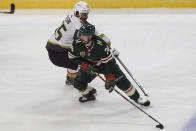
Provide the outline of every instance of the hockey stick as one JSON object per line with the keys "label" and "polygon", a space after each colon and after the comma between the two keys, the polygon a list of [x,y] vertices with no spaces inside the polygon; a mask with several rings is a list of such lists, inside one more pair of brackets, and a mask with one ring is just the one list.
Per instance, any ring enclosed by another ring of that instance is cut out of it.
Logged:
{"label": "hockey stick", "polygon": [[[133,80],[136,84],[141,90],[145,96],[149,96],[144,90],[143,88],[136,80],[133,76],[132,74],[122,61],[119,57],[120,56],[115,55],[114,56],[124,68]],[[109,45],[109,49],[113,49],[110,47]]]}
{"label": "hockey stick", "polygon": [[12,2],[11,7],[9,12],[0,12],[1,13],[10,14],[14,14],[15,10],[15,6]]}
{"label": "hockey stick", "polygon": [[[162,124],[157,120],[143,110],[131,101],[122,94],[117,90],[114,88],[112,89],[127,101],[137,108],[138,109],[149,117],[153,120],[159,124],[155,126],[158,128],[163,129],[164,128],[163,124]],[[97,73],[95,74],[105,82],[105,79]]]}
{"label": "hockey stick", "polygon": [[148,93],[147,95],[143,88],[136,80],[133,76],[131,72],[129,70],[121,60],[118,56],[115,56],[115,57],[124,68],[133,80],[136,84],[141,90],[144,94],[145,96],[149,96]]}

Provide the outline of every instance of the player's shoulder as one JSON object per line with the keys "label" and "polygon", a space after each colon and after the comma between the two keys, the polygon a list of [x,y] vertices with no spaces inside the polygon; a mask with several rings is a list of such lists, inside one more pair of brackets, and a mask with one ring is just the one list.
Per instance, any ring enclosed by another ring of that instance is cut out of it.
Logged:
{"label": "player's shoulder", "polygon": [[81,52],[84,48],[82,43],[80,39],[77,39],[73,41],[71,49],[72,49],[72,52]]}
{"label": "player's shoulder", "polygon": [[103,39],[98,36],[94,36],[95,40],[97,45],[101,47],[106,47],[107,45],[107,44]]}
{"label": "player's shoulder", "polygon": [[80,19],[75,16],[74,13],[71,13],[69,14],[65,17],[64,22],[66,22],[68,24],[72,23],[75,24],[81,21],[80,20]]}
{"label": "player's shoulder", "polygon": [[77,17],[73,14],[75,13],[71,13],[67,15],[66,18],[69,18],[71,20],[75,19]]}
{"label": "player's shoulder", "polygon": [[64,21],[68,24],[72,24],[74,28],[75,27],[77,29],[79,29],[82,25],[82,23],[80,19],[73,14],[75,13],[70,13],[72,14],[68,14]]}

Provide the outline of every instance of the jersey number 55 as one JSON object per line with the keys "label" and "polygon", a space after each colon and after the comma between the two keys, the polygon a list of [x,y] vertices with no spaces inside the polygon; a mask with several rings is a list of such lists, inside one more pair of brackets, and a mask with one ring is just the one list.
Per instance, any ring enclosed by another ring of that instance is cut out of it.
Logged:
{"label": "jersey number 55", "polygon": [[55,38],[58,42],[62,37],[62,30],[66,32],[67,30],[63,22],[62,25],[55,30]]}

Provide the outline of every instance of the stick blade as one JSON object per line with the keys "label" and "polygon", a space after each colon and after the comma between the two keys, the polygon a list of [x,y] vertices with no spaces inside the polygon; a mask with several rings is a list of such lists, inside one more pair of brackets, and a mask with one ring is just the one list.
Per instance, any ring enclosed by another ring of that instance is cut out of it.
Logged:
{"label": "stick blade", "polygon": [[157,128],[162,129],[165,127],[161,124],[158,125],[156,125]]}

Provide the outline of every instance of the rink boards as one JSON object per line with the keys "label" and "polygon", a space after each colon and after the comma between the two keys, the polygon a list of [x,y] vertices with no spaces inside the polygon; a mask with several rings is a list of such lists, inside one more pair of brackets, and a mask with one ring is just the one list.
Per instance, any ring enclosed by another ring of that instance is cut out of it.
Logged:
{"label": "rink boards", "polygon": [[[196,0],[83,0],[85,1],[93,8],[196,8]],[[15,4],[17,9],[54,9],[73,8],[73,5],[79,0],[0,0],[0,9],[5,9],[10,8],[10,3],[14,3]]]}

